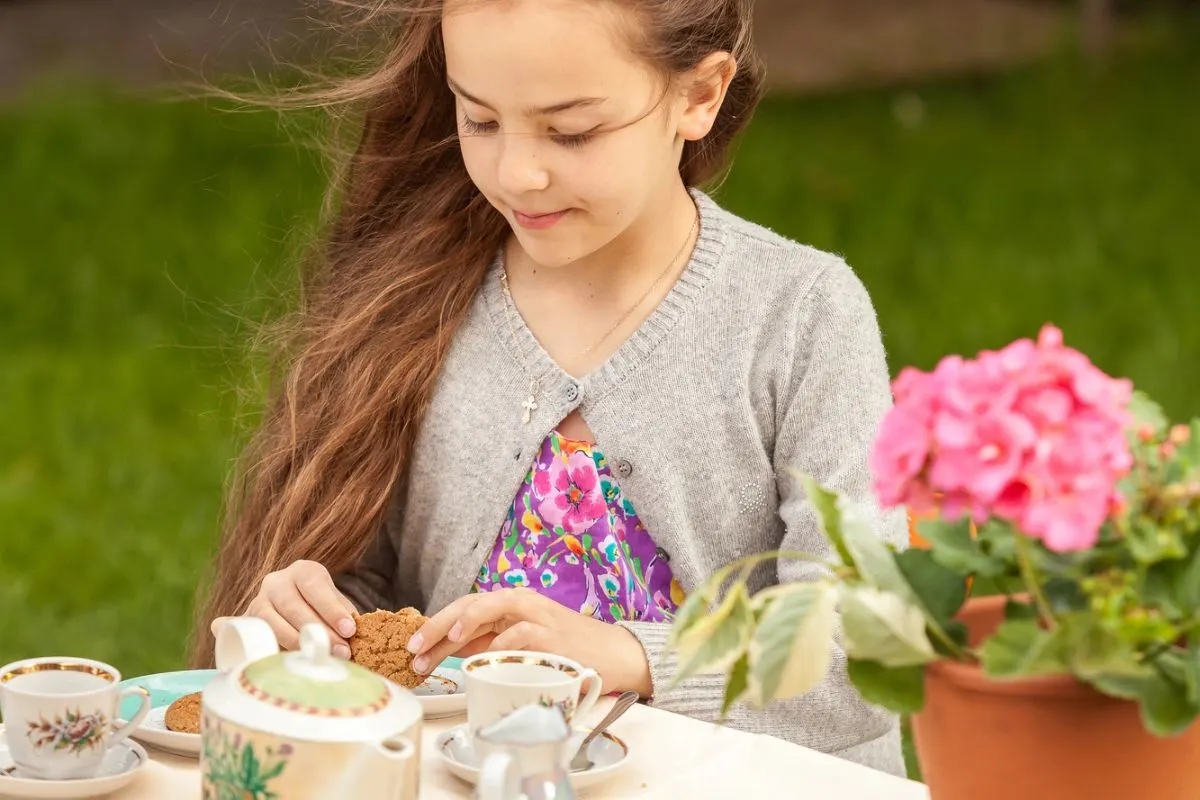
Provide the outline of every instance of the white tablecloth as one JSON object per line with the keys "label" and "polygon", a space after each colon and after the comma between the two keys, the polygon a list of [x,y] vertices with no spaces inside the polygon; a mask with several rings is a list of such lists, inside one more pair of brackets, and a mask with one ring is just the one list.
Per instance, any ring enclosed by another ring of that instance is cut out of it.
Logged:
{"label": "white tablecloth", "polygon": [[[579,793],[581,800],[624,800],[628,798],[661,798],[665,800],[701,800],[705,798],[735,798],[739,800],[781,800],[788,797],[809,800],[929,800],[925,785],[895,777],[767,736],[754,735],[709,724],[642,705],[633,706],[610,730],[630,747],[630,764],[608,781]],[[111,796],[112,800],[198,800],[201,794],[197,762],[147,749],[154,759],[133,784]],[[427,720],[424,729],[421,800],[470,800],[474,788],[447,772],[435,750],[434,737],[464,720],[462,716],[445,720]],[[597,720],[606,712],[611,700],[599,702],[593,713]]]}

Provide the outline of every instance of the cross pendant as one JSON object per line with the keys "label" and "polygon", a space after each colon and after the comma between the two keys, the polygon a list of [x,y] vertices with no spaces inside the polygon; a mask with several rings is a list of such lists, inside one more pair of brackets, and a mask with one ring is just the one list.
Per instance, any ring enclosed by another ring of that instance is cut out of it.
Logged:
{"label": "cross pendant", "polygon": [[523,419],[524,424],[526,425],[530,424],[532,412],[538,409],[538,405],[533,394],[529,394],[531,395],[523,402],[522,406],[524,410]]}

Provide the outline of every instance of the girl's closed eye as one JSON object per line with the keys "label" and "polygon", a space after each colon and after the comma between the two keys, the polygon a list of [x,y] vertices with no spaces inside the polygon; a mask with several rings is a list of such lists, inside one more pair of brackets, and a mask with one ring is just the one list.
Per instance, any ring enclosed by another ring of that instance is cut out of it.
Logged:
{"label": "girl's closed eye", "polygon": [[483,122],[476,121],[465,115],[462,115],[461,122],[464,132],[470,135],[478,135],[494,133],[499,129],[499,123],[493,121]]}
{"label": "girl's closed eye", "polygon": [[550,134],[551,138],[558,144],[570,148],[580,148],[592,141],[596,134],[597,129],[593,129],[576,134],[565,134],[552,130]]}
{"label": "girl's closed eye", "polygon": [[[580,148],[587,144],[594,139],[597,129],[593,129],[576,134],[567,134],[551,129],[548,135],[555,143],[568,148]],[[496,133],[500,128],[499,123],[494,121],[476,121],[463,114],[461,118],[461,124],[464,132],[468,135],[486,135]]]}

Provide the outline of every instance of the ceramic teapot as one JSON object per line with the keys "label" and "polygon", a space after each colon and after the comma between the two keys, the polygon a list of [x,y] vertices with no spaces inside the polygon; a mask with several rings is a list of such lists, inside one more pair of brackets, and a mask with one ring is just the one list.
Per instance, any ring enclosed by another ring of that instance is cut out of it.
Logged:
{"label": "ceramic teapot", "polygon": [[203,689],[202,704],[200,773],[204,800],[251,797],[277,797],[292,800],[325,800],[348,797],[357,800],[418,800],[422,707],[411,693],[365,668],[332,656],[330,636],[322,624],[307,624],[300,631],[300,651],[281,653],[269,624],[255,617],[222,617],[213,622],[218,675]]}

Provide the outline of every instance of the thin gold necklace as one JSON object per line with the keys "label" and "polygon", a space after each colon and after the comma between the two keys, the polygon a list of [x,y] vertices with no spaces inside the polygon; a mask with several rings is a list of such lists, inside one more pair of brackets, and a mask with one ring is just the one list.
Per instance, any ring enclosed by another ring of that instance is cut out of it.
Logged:
{"label": "thin gold necklace", "polygon": [[[517,335],[512,313],[518,313],[508,283],[506,266],[502,266],[499,277],[504,303],[505,315],[513,341],[520,357],[524,371],[530,378],[530,390],[528,398],[522,403],[523,413],[523,424],[530,424],[533,412],[540,408],[537,399],[540,391],[542,375],[534,376]],[[589,353],[613,335],[646,300],[667,274],[675,268],[697,231],[700,221],[698,212],[689,231],[680,248],[665,268],[637,301],[624,312],[605,334],[579,353],[575,358],[581,358]]]}

